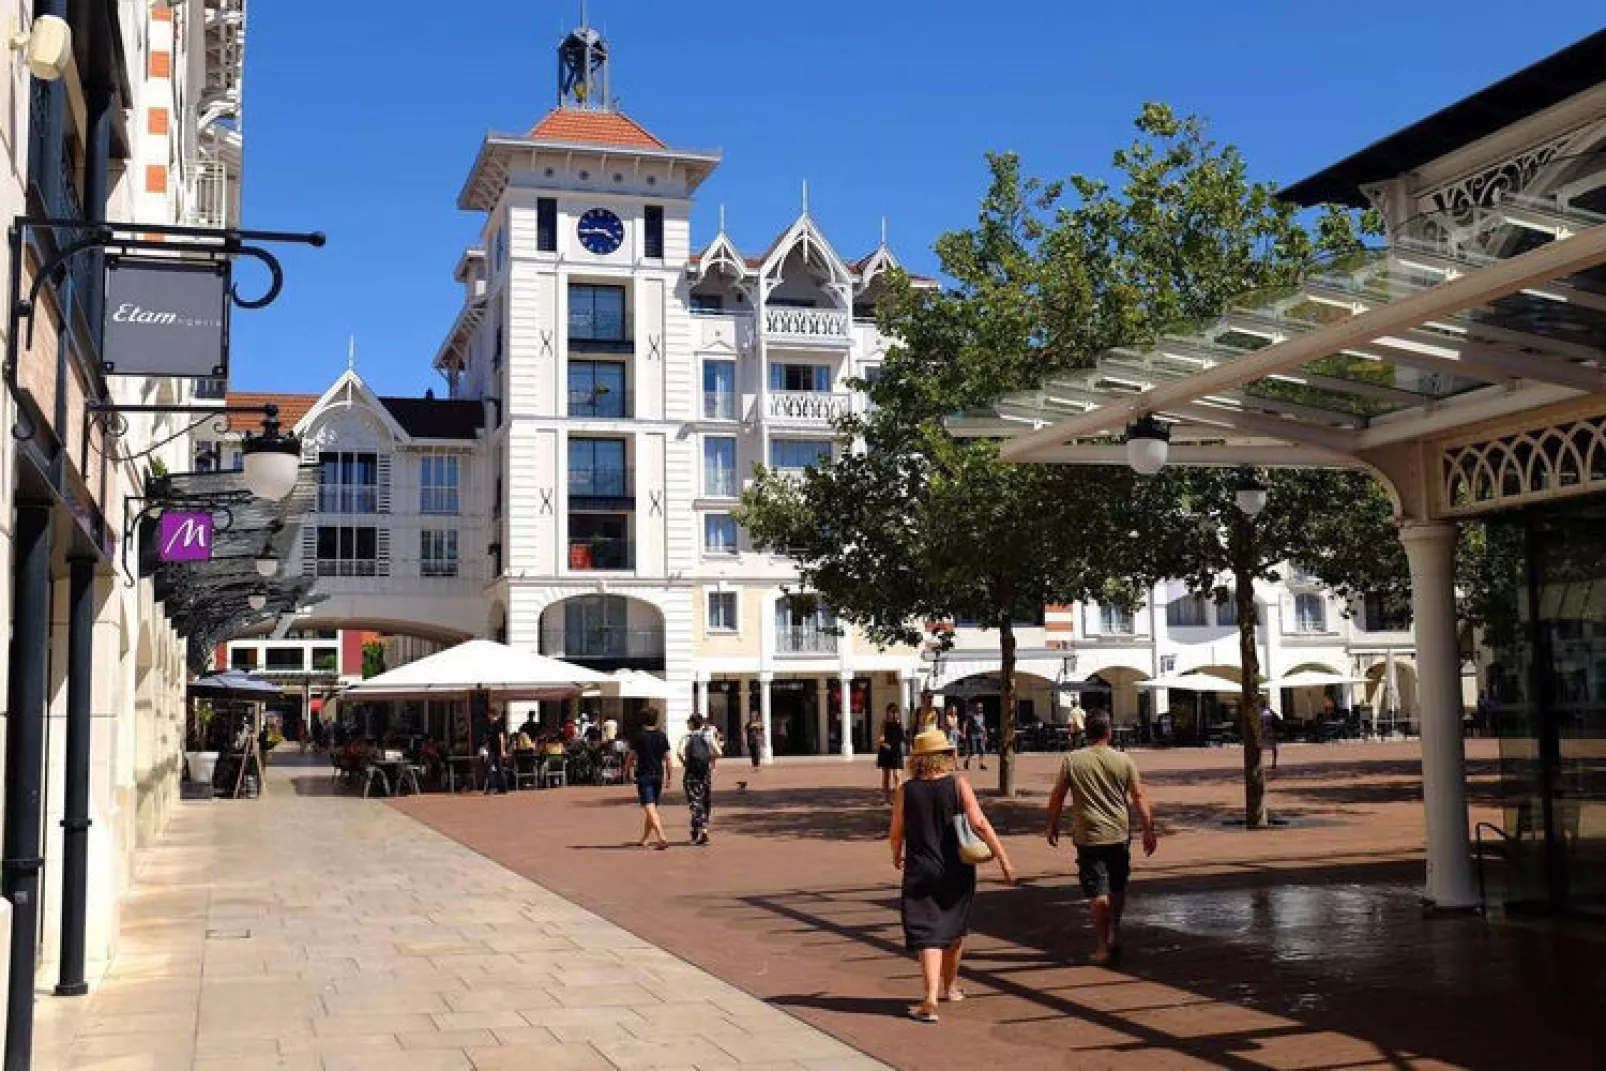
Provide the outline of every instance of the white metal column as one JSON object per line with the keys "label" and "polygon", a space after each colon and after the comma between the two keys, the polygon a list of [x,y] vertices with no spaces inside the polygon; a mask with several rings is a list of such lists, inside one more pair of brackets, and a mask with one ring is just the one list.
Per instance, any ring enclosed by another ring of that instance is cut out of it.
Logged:
{"label": "white metal column", "polygon": [[[849,671],[844,670],[839,675],[841,702],[840,718],[841,724],[841,736],[839,752],[844,758],[851,758],[854,753],[852,738],[853,726],[852,693],[853,674]],[[867,711],[867,717],[871,713]]]}
{"label": "white metal column", "polygon": [[762,764],[771,764],[774,760],[772,741],[772,705],[771,688],[774,678],[774,673],[764,672],[758,675],[760,698],[760,710],[763,738],[761,760]]}
{"label": "white metal column", "polygon": [[1438,909],[1459,910],[1475,907],[1478,901],[1469,834],[1460,678],[1460,658],[1454,588],[1455,524],[1403,524],[1400,535],[1409,563],[1418,674],[1423,782],[1427,836],[1427,899]]}

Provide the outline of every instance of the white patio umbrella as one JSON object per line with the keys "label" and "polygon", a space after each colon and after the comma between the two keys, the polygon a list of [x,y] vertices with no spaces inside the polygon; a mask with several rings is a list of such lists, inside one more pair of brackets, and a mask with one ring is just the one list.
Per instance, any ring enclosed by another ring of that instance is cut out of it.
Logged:
{"label": "white patio umbrella", "polygon": [[1172,689],[1200,693],[1237,694],[1241,689],[1240,683],[1208,673],[1193,673],[1191,674],[1169,675],[1136,682],[1137,688],[1152,689]]}
{"label": "white patio umbrella", "polygon": [[583,688],[608,682],[609,676],[563,661],[488,640],[471,640],[350,686],[343,698],[362,699],[439,698],[481,692],[502,700],[562,699],[577,696]]}
{"label": "white patio umbrella", "polygon": [[1323,687],[1359,683],[1365,683],[1365,679],[1334,673],[1316,670],[1301,670],[1269,682],[1266,686],[1266,690],[1274,690],[1309,687]]}
{"label": "white patio umbrella", "polygon": [[673,693],[674,689],[667,681],[653,674],[634,669],[619,669],[608,675],[605,681],[594,689],[588,688],[588,693],[594,692],[604,697],[655,699],[668,699]]}

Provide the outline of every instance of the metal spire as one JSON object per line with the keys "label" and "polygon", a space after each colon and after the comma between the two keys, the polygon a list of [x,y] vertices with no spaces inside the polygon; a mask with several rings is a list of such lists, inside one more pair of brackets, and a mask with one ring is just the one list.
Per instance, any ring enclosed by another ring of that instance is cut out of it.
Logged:
{"label": "metal spire", "polygon": [[887,218],[884,214],[881,218],[881,239],[880,243],[883,248],[887,245],[888,228],[887,223]]}
{"label": "metal spire", "polygon": [[802,205],[802,211],[805,216],[809,213],[809,193],[808,180],[804,178],[801,185]]}
{"label": "metal spire", "polygon": [[356,356],[355,337],[354,333],[348,337],[348,346],[347,371],[353,371],[355,367]]}
{"label": "metal spire", "polygon": [[719,227],[719,233],[723,234],[726,230],[726,221],[725,206],[722,202],[718,207]]}

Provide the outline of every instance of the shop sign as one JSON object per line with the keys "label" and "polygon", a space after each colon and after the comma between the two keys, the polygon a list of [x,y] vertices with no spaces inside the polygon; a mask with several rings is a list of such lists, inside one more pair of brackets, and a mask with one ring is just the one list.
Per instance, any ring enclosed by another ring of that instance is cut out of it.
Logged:
{"label": "shop sign", "polygon": [[159,535],[159,559],[164,562],[189,562],[210,560],[212,556],[213,534],[213,516],[207,512],[177,511],[164,511],[160,518]]}
{"label": "shop sign", "polygon": [[102,350],[104,371],[109,375],[221,378],[228,374],[228,320],[230,281],[228,261],[186,261],[107,257]]}

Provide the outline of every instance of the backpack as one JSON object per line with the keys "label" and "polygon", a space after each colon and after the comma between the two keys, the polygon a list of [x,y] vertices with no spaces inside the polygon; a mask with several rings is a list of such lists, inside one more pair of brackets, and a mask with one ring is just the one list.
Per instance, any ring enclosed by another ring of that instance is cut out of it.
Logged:
{"label": "backpack", "polygon": [[706,736],[699,731],[687,737],[684,748],[683,758],[687,774],[695,776],[704,776],[710,771],[712,763],[712,748]]}

